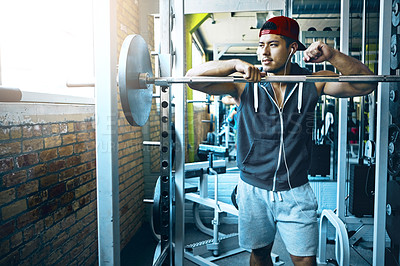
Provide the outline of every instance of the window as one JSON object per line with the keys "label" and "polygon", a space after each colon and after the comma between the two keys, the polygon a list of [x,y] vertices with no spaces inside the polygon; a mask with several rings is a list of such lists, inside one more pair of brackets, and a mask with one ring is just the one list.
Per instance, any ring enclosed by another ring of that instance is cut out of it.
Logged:
{"label": "window", "polygon": [[23,91],[27,91],[88,97],[94,97],[94,88],[69,88],[65,85],[67,81],[82,81],[87,82],[93,80],[94,72],[93,49],[93,29],[92,0],[39,0],[35,1],[25,0],[14,0],[12,1],[0,1],[0,84],[4,86],[17,87]]}

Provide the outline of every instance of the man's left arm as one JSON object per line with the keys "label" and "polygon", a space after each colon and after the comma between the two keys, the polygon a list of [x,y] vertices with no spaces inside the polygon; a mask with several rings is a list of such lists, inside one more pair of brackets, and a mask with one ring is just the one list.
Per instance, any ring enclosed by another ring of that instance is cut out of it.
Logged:
{"label": "man's left arm", "polygon": [[[330,62],[342,75],[374,75],[374,73],[365,65],[358,60],[350,56],[346,55],[322,42],[316,42],[311,44],[305,52],[304,50],[304,62],[319,63],[326,61]],[[349,97],[365,95],[373,91],[377,86],[377,82],[359,83],[335,82],[317,82],[316,84],[319,94],[325,94],[337,97]],[[329,75],[337,75],[335,72],[323,70],[312,74],[315,75],[320,75],[324,76]]]}

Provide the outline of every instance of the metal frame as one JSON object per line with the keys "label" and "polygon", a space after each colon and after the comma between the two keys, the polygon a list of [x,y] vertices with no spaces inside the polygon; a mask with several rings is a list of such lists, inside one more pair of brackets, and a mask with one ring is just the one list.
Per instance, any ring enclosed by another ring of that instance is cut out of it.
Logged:
{"label": "metal frame", "polygon": [[[338,154],[337,177],[337,219],[336,223],[346,221],[345,205],[347,170],[347,156],[346,152],[347,142],[347,105],[348,99],[339,99],[338,133]],[[340,51],[348,55],[349,49],[348,45],[349,43],[349,0],[341,0],[340,41]],[[323,227],[326,226],[323,222],[323,217],[321,217],[320,232],[320,238],[318,259],[320,263],[325,262],[326,242],[326,233]],[[347,240],[346,243],[348,243],[347,231],[339,230],[336,226],[336,242],[341,239],[343,245],[343,239]],[[347,257],[345,254],[337,254],[338,257],[342,258]],[[330,220],[330,221],[334,219],[333,215]],[[308,34],[312,36],[312,32]],[[329,31],[327,34],[331,34]]]}
{"label": "metal frame", "polygon": [[[173,247],[173,230],[171,222],[173,218],[173,191],[174,181],[172,178],[172,163],[171,158],[172,152],[171,129],[171,108],[170,104],[171,92],[170,87],[161,87],[161,103],[167,103],[166,107],[162,104],[160,111],[160,117],[161,139],[160,143],[161,151],[160,161],[161,165],[160,167],[161,181],[161,190],[160,192],[162,196],[160,200],[160,206],[159,210],[162,224],[161,229],[161,251],[168,247],[170,261],[172,266]],[[170,57],[166,55],[166,60],[169,61]],[[165,66],[169,63],[160,63],[160,64]],[[160,61],[162,60],[163,56],[159,56]]]}
{"label": "metal frame", "polygon": [[97,97],[96,98],[96,144],[96,148],[97,204],[98,242],[99,265],[120,265],[120,234],[119,203],[118,142],[118,120],[117,97],[117,85],[115,81],[117,76],[117,45],[116,0],[111,0],[107,1],[93,1],[94,29],[94,51],[96,84],[95,88]]}
{"label": "metal frame", "polygon": [[[175,106],[175,131],[176,137],[175,156],[176,160],[175,165],[175,245],[175,261],[176,265],[183,264],[184,258],[184,246],[185,224],[185,217],[184,213],[185,209],[185,184],[184,180],[185,174],[185,153],[186,149],[185,138],[185,112],[186,90],[186,84],[176,84],[172,86],[175,98],[177,104]],[[175,51],[175,66],[173,70],[173,76],[184,76],[186,72],[185,60],[186,56],[185,29],[184,2],[183,0],[175,0],[174,3],[174,12],[175,10],[173,35]]]}
{"label": "metal frame", "polygon": [[336,31],[302,31],[302,35],[301,38],[304,43],[306,38],[325,38],[323,39],[332,38],[336,38],[340,37],[340,32]]}
{"label": "metal frame", "polygon": [[214,95],[214,112],[215,126],[214,131],[216,135],[215,142],[216,143],[212,143],[218,146],[220,145],[219,135],[220,125],[220,121],[219,117],[220,111],[220,105],[219,103],[221,96],[217,95]]}
{"label": "metal frame", "polygon": [[[338,150],[337,181],[337,214],[340,219],[344,221],[345,215],[345,205],[346,189],[347,167],[347,156],[346,152],[347,142],[347,120],[348,112],[347,108],[348,102],[348,98],[339,99],[339,106],[338,129]],[[349,17],[350,7],[349,0],[341,0],[340,29],[340,51],[345,54],[348,54],[349,50]]]}
{"label": "metal frame", "polygon": [[[346,151],[347,143],[347,104],[348,100],[347,98],[339,99],[338,131],[338,146],[337,185],[337,214],[332,214],[323,209],[324,216],[321,216],[320,226],[319,247],[319,251],[317,261],[324,264],[326,256],[326,230],[327,222],[323,220],[325,216],[336,228],[336,243],[341,242],[341,246],[347,245],[345,250],[341,249],[342,254],[337,254],[337,257],[342,258],[349,258],[349,254],[346,252],[348,247],[348,237],[347,232],[344,228],[345,214],[346,179],[347,177]],[[340,51],[343,53],[348,54],[349,48],[348,49],[349,39],[349,15],[350,7],[349,0],[341,0],[340,30]],[[342,265],[349,265],[347,264],[339,264]]]}
{"label": "metal frame", "polygon": [[[161,186],[160,215],[162,223],[161,232],[161,250],[168,249],[167,253],[168,253],[162,261],[163,262],[167,261],[170,266],[173,266],[174,249],[173,248],[173,196],[174,187],[173,187],[171,159],[172,152],[171,129],[171,88],[168,86],[162,86],[160,93],[160,98],[161,106],[160,111],[161,135],[160,139],[161,149],[160,167],[161,181]],[[161,27],[160,32],[161,33],[160,44],[161,48],[158,56],[161,76],[170,76],[172,71],[171,32],[171,0],[162,0],[160,3],[160,23]]]}
{"label": "metal frame", "polygon": [[[197,194],[193,193],[189,193],[186,195],[186,199],[203,205],[207,206],[211,208],[215,208],[215,200],[213,199],[208,198],[204,198]],[[229,213],[233,215],[238,215],[238,211],[237,210],[233,205],[218,201],[218,205],[219,205],[221,211],[224,212]]]}
{"label": "metal frame", "polygon": [[[378,85],[377,96],[377,134],[376,157],[375,182],[374,222],[373,260],[373,266],[384,265],[385,255],[386,223],[386,205],[387,183],[387,159],[389,116],[389,84],[382,83]],[[386,74],[390,73],[390,43],[391,31],[391,15],[392,1],[388,0],[381,0],[380,5],[379,36],[378,75]]]}
{"label": "metal frame", "polygon": [[[375,183],[375,200],[373,224],[373,266],[384,265],[385,256],[386,224],[386,201],[387,179],[387,152],[389,117],[389,85],[386,83],[380,83],[378,88],[377,121],[377,141]],[[364,232],[371,228],[371,222],[372,218],[358,218],[346,217],[345,212],[345,198],[347,169],[346,164],[347,109],[347,99],[341,99],[339,106],[339,132],[338,175],[337,206],[337,217],[342,221],[349,223],[361,223],[356,238],[360,237]],[[389,40],[391,35],[391,1],[387,0],[381,0],[380,5],[379,38],[379,51],[378,74],[381,75],[390,74],[390,65],[382,62],[390,62],[390,43],[386,41]],[[348,46],[349,4],[349,0],[342,0],[341,5],[341,51],[348,54]],[[347,232],[338,232],[336,239],[340,238],[342,243],[348,242]],[[324,261],[324,247],[320,236],[320,247],[319,260]],[[346,255],[346,251],[342,250],[341,258]],[[319,231],[324,234],[323,228]]]}
{"label": "metal frame", "polygon": [[[239,253],[246,251],[238,246],[238,234],[235,233],[227,235],[219,232],[219,220],[221,213],[229,213],[238,216],[238,210],[231,204],[223,202],[218,199],[218,173],[213,169],[226,168],[226,160],[213,160],[211,153],[208,162],[201,162],[186,164],[186,170],[191,171],[202,172],[199,182],[199,193],[186,193],[186,199],[193,202],[193,214],[196,227],[205,234],[212,236],[212,239],[202,241],[185,246],[185,258],[200,265],[217,265],[213,261]],[[212,221],[213,229],[207,228],[201,221],[199,213],[199,206],[200,204],[208,207],[214,209],[214,217]],[[208,197],[208,175],[211,174],[214,176],[214,198]],[[224,252],[220,253],[222,249]]]}
{"label": "metal frame", "polygon": [[[365,121],[364,115],[365,109],[365,98],[369,96],[362,96],[361,99],[361,121],[359,127],[359,151],[358,153],[359,163],[363,162],[364,156],[364,145],[365,133],[364,135]],[[366,23],[367,21],[366,16],[367,12],[366,7],[366,0],[363,0],[362,17],[362,33],[361,42],[362,40],[361,47],[361,62],[365,64],[366,44]]]}
{"label": "metal frame", "polygon": [[318,256],[317,261],[318,265],[326,265],[326,249],[327,243],[326,243],[328,227],[328,221],[335,227],[336,231],[336,242],[335,249],[336,259],[339,263],[339,265],[350,265],[350,251],[349,240],[347,236],[347,231],[345,225],[341,219],[331,210],[323,210],[320,219],[320,228],[319,241]]}
{"label": "metal frame", "polygon": [[[378,103],[378,123],[377,128],[381,130],[378,132],[377,159],[376,177],[382,179],[376,182],[375,208],[374,229],[374,265],[382,265],[384,260],[385,231],[385,210],[386,192],[387,158],[386,149],[387,145],[388,111],[388,84],[380,84],[379,88]],[[337,200],[338,210],[338,218],[347,222],[353,221],[345,217],[344,204],[345,192],[346,186],[345,179],[347,175],[346,164],[346,141],[347,123],[345,122],[347,118],[347,99],[341,99],[339,105],[339,154],[338,159],[338,196]],[[391,4],[387,0],[381,2],[380,31],[380,62],[379,75],[390,74],[390,69],[383,66],[382,62],[390,60],[389,53],[391,47],[384,47],[383,40],[387,40],[390,33],[390,20]],[[348,54],[349,12],[349,0],[342,0],[341,9],[341,51]],[[159,80],[161,86],[166,86],[175,83],[185,83],[194,82],[194,78],[187,82],[184,78],[180,79],[164,79],[163,81]],[[232,80],[213,78],[213,82],[241,82],[241,80],[233,78]],[[176,234],[175,244],[181,244],[183,240],[183,233]],[[180,123],[184,121],[183,112],[177,112]],[[364,78],[367,79],[370,77],[353,77],[351,81],[359,81]],[[174,262],[179,265],[183,257],[175,254],[175,258],[180,258]],[[385,77],[371,77],[370,82],[375,78],[383,78],[378,81],[390,81]],[[163,42],[168,42],[167,46],[169,47],[170,34],[167,38],[162,38]],[[341,232],[340,237],[345,244],[346,237]],[[168,14],[168,18],[170,18],[169,8],[165,9],[160,8],[161,12],[166,9]],[[182,215],[177,221],[182,224],[184,218]],[[317,82],[314,80],[299,80],[305,82]],[[184,201],[183,195],[179,195],[179,201]],[[170,8],[170,0],[160,1],[166,2]],[[196,81],[200,82],[206,82],[203,78]],[[349,81],[338,78],[336,81]],[[178,171],[178,174],[184,174],[184,171]],[[171,54],[170,49],[164,53]],[[171,26],[168,19],[168,27]],[[325,77],[320,81],[326,81]],[[387,46],[391,45],[387,42]],[[179,249],[174,250],[179,252]]]}
{"label": "metal frame", "polygon": [[[208,198],[208,174],[206,173],[209,166],[209,162],[199,162],[195,163],[186,164],[186,170],[203,169],[204,175],[200,177],[200,185],[199,194],[195,193],[187,193],[185,197],[186,199],[191,201],[211,208],[215,208],[217,204],[223,213],[224,212],[229,213],[233,215],[238,215],[238,210],[231,204],[226,203],[219,201],[216,204],[215,199]],[[213,162],[215,167],[219,167],[227,165],[226,164],[225,160],[217,160]],[[208,235],[209,230],[208,232],[202,231]]]}
{"label": "metal frame", "polygon": [[[219,60],[222,56],[226,55],[225,53],[232,47],[253,47],[257,48],[257,45],[254,43],[227,43],[225,44],[221,43],[217,43],[213,45],[213,60]],[[232,55],[239,56],[257,56],[254,54],[243,54],[237,55],[239,54],[227,54],[230,56],[234,56]],[[224,47],[223,48],[220,52],[219,49],[220,47]]]}
{"label": "metal frame", "polygon": [[205,0],[201,1],[191,0],[185,0],[185,14],[204,13],[229,12],[257,11],[264,10],[285,10],[286,6],[286,0],[277,0],[273,1],[267,0],[248,0],[244,1],[240,0],[233,0],[229,1],[221,0]]}

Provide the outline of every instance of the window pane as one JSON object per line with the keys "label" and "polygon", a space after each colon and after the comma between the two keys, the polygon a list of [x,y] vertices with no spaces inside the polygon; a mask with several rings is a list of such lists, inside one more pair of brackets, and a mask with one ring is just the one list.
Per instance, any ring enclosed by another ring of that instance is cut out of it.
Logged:
{"label": "window pane", "polygon": [[20,90],[93,97],[94,88],[66,88],[66,80],[81,80],[86,81],[92,78],[94,74],[93,47],[92,0],[38,0],[34,1],[26,0],[0,0],[0,57],[1,83],[5,86],[19,87]]}

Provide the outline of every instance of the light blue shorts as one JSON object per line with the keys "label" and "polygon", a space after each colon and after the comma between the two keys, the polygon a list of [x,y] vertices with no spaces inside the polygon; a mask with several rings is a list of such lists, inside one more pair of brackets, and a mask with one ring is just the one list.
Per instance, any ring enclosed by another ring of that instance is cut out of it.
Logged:
{"label": "light blue shorts", "polygon": [[273,192],[250,185],[244,182],[239,178],[237,198],[239,209],[239,243],[242,248],[249,249],[256,249],[264,247],[272,243],[275,238],[276,230],[278,230],[288,252],[295,256],[315,256],[317,252],[318,242],[318,235],[317,212],[318,206],[315,195],[309,183],[292,189],[288,191]]}

